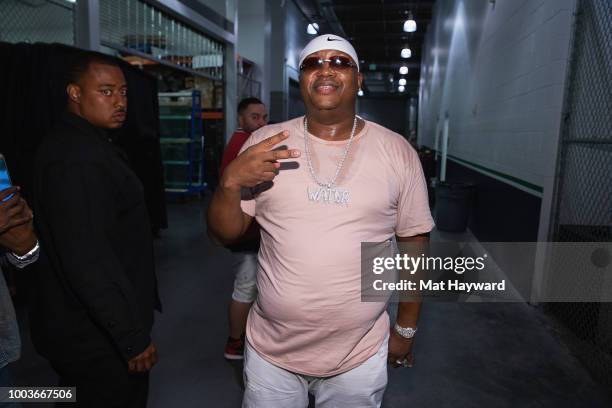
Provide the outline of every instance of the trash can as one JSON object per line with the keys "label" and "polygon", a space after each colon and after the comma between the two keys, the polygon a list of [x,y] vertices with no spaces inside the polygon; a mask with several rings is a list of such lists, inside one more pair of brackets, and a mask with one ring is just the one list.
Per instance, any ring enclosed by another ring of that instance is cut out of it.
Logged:
{"label": "trash can", "polygon": [[435,203],[435,212],[436,228],[441,231],[450,232],[464,232],[467,228],[474,193],[475,185],[470,183],[450,182],[441,182],[436,186]]}

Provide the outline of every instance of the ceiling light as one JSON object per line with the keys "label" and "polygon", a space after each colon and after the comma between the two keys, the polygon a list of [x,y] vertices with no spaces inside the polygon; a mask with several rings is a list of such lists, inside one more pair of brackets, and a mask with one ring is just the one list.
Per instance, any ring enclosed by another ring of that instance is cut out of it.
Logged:
{"label": "ceiling light", "polygon": [[364,93],[360,88],[357,94],[359,95],[357,96],[363,96],[364,94]]}
{"label": "ceiling light", "polygon": [[411,12],[407,12],[408,18],[404,23],[403,27],[403,31],[408,32],[415,32],[417,29],[417,25],[415,20],[414,20]]}
{"label": "ceiling light", "polygon": [[415,21],[413,20],[408,20],[404,23],[403,30],[406,32],[414,32],[417,30],[417,26]]}
{"label": "ceiling light", "polygon": [[399,78],[398,84],[401,86],[405,86],[407,82],[405,78],[401,78],[400,80]]}
{"label": "ceiling light", "polygon": [[403,92],[405,91],[405,87],[403,86],[399,86],[398,89],[399,92]]}
{"label": "ceiling light", "polygon": [[401,50],[401,57],[404,58],[410,58],[412,55],[411,49],[408,47],[406,47]]}
{"label": "ceiling light", "polygon": [[404,65],[399,68],[399,72],[401,75],[405,75],[408,74],[408,67]]}
{"label": "ceiling light", "polygon": [[307,27],[307,33],[311,35],[315,35],[318,34],[319,26],[317,23],[309,23]]}

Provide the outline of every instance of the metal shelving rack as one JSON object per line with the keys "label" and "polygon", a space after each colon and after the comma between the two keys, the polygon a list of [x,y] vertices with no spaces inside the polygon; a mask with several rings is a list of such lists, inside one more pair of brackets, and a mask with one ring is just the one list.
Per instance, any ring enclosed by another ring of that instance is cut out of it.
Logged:
{"label": "metal shelving rack", "polygon": [[204,146],[203,123],[201,107],[201,91],[194,90],[181,92],[163,93],[158,93],[159,103],[161,137],[160,139],[165,176],[165,191],[169,194],[186,195],[202,193],[206,187],[204,169]]}

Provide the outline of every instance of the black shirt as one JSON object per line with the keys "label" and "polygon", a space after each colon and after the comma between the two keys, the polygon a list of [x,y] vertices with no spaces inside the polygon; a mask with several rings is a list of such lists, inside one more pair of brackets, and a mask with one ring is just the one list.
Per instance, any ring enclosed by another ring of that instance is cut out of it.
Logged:
{"label": "black shirt", "polygon": [[139,354],[149,345],[154,316],[154,308],[159,308],[154,262],[152,235],[141,183],[130,168],[122,151],[113,145],[106,132],[76,115],[67,112],[41,146],[37,154],[34,181],[34,215],[42,249],[41,258],[37,265],[31,312],[33,340],[39,352],[50,359],[68,360],[79,357],[79,353],[103,354],[114,348],[126,361]]}

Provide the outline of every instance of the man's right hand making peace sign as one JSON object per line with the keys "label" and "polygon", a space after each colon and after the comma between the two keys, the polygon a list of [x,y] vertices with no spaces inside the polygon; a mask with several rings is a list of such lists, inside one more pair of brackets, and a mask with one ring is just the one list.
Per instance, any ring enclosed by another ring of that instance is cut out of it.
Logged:
{"label": "man's right hand making peace sign", "polygon": [[209,236],[215,241],[224,244],[235,242],[248,228],[252,221],[252,217],[242,212],[240,205],[242,187],[253,187],[264,182],[273,180],[277,176],[280,165],[277,160],[296,158],[300,156],[300,151],[296,149],[274,149],[278,144],[288,138],[288,131],[283,131],[248,148],[229,164],[225,170],[211,201],[207,219]]}
{"label": "man's right hand making peace sign", "polygon": [[263,182],[273,180],[278,173],[277,171],[281,164],[276,161],[283,159],[296,158],[300,156],[300,150],[273,150],[277,144],[288,138],[288,131],[283,131],[248,148],[229,164],[221,180],[221,187],[227,189],[234,190],[238,190],[242,187],[253,187]]}

